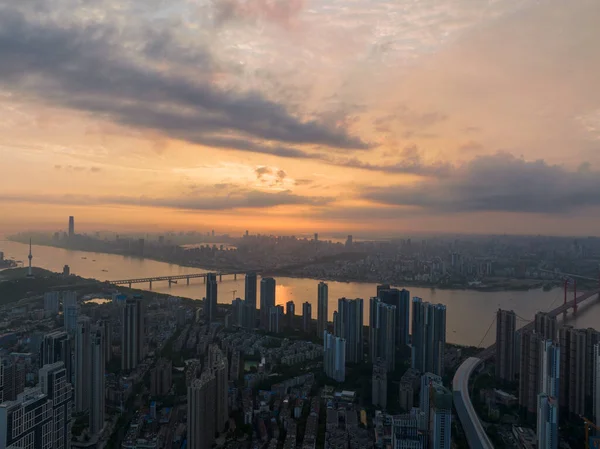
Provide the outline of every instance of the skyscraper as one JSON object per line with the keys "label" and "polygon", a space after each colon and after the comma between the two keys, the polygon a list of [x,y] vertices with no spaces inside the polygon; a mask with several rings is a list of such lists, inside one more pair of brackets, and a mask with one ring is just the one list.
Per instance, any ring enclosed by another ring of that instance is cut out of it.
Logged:
{"label": "skyscraper", "polygon": [[215,318],[216,314],[217,300],[217,288],[218,290],[217,275],[214,273],[207,273],[206,278],[206,295],[204,305],[204,310],[205,320],[209,323],[213,322]]}
{"label": "skyscraper", "polygon": [[39,370],[39,386],[42,393],[52,400],[54,432],[53,437],[54,442],[52,447],[56,449],[65,449],[70,448],[71,432],[72,392],[72,388],[69,382],[67,372],[62,361],[57,363],[46,365]]}
{"label": "skyscraper", "polygon": [[90,396],[89,396],[91,376],[91,321],[89,317],[85,316],[78,317],[75,339],[74,364],[74,378],[75,410],[77,413],[88,411],[90,406]]}
{"label": "skyscraper", "polygon": [[540,353],[544,339],[539,333],[529,330],[521,333],[520,367],[519,388],[519,405],[528,412],[531,416],[535,416],[538,407],[537,396],[541,390],[541,360]]}
{"label": "skyscraper", "polygon": [[90,366],[91,375],[88,383],[89,387],[86,392],[89,396],[89,426],[91,434],[97,434],[104,428],[105,408],[105,377],[106,351],[104,347],[104,326],[93,325],[91,329],[90,347],[89,349],[91,356],[91,368]]}
{"label": "skyscraper", "polygon": [[443,375],[443,359],[445,350],[446,334],[446,307],[441,304],[434,305],[426,302],[422,302],[421,298],[414,297],[413,300],[413,324],[412,367],[422,372],[430,372],[439,375]]}
{"label": "skyscraper", "polygon": [[223,432],[226,423],[229,418],[228,405],[228,367],[227,358],[217,345],[211,345],[209,349],[209,368],[215,378],[215,423],[217,432]]}
{"label": "skyscraper", "polygon": [[247,303],[248,319],[248,327],[252,329],[256,326],[256,317],[257,295],[257,277],[256,273],[247,273],[245,277],[245,298],[244,298]]}
{"label": "skyscraper", "polygon": [[409,318],[410,312],[410,292],[406,290],[399,290],[394,288],[390,288],[386,285],[382,285],[377,287],[378,293],[378,297],[385,303],[396,307],[395,329],[396,335],[396,342],[398,346],[403,347],[409,344],[409,328],[410,322]]}
{"label": "skyscraper", "polygon": [[339,382],[344,382],[345,378],[345,366],[346,342],[343,338],[334,336],[334,335],[324,330],[324,371],[327,376]]}
{"label": "skyscraper", "polygon": [[60,295],[58,291],[54,291],[52,292],[48,292],[44,293],[44,311],[48,312],[55,315],[59,312],[59,307],[60,303],[59,299]]}
{"label": "skyscraper", "polygon": [[363,343],[363,317],[364,311],[362,298],[352,299],[340,298],[338,301],[338,307],[337,314],[334,315],[334,331],[335,335],[346,340],[346,362],[357,363],[362,362],[364,354]]}
{"label": "skyscraper", "polygon": [[66,331],[54,331],[45,335],[41,345],[40,360],[40,368],[47,364],[53,364],[57,362],[63,362],[70,379],[71,365],[71,341]]}
{"label": "skyscraper", "polygon": [[103,327],[103,336],[104,340],[103,344],[105,351],[105,360],[108,364],[112,359],[113,350],[112,347],[112,333],[113,327],[111,321],[107,318],[105,318],[100,322]]}
{"label": "skyscraper", "polygon": [[208,370],[203,372],[199,379],[194,379],[188,387],[187,400],[188,408],[187,419],[188,447],[191,449],[208,449],[213,445],[216,428],[216,379],[213,373]]}
{"label": "skyscraper", "polygon": [[556,343],[551,340],[545,340],[541,342],[540,353],[540,361],[541,365],[540,370],[540,383],[539,392],[547,395],[552,398],[558,400],[560,392],[559,390],[560,380],[560,348],[557,343]]}
{"label": "skyscraper", "polygon": [[318,305],[317,316],[317,334],[319,337],[323,336],[325,331],[327,330],[328,316],[328,284],[321,282],[318,285]]}
{"label": "skyscraper", "polygon": [[586,368],[585,364],[586,360],[586,334],[585,330],[575,329],[572,333],[570,344],[569,359],[569,411],[571,414],[585,416],[585,383]]}
{"label": "skyscraper", "polygon": [[387,372],[393,371],[395,364],[395,356],[397,329],[396,325],[397,311],[396,306],[384,303],[380,298],[370,298],[370,324],[369,328],[370,336],[370,358],[373,364],[378,360],[385,366]]}
{"label": "skyscraper", "polygon": [[268,326],[268,314],[271,307],[275,306],[276,302],[276,283],[275,279],[271,278],[262,278],[260,284],[260,305],[261,327],[266,329]]}
{"label": "skyscraper", "polygon": [[535,316],[534,324],[535,332],[541,335],[544,340],[555,340],[557,337],[557,324],[556,317],[551,317],[546,313],[542,312],[538,312]]}
{"label": "skyscraper", "polygon": [[372,369],[372,405],[382,407],[380,408],[386,409],[387,405],[387,367],[385,361],[379,360],[375,360]]}
{"label": "skyscraper", "polygon": [[75,229],[74,216],[69,216],[68,233],[69,237],[73,237],[75,234]]}
{"label": "skyscraper", "polygon": [[594,368],[593,391],[593,414],[596,425],[600,427],[600,343],[597,343],[594,347],[594,359],[593,364]]}
{"label": "skyscraper", "polygon": [[504,382],[512,382],[515,378],[515,345],[516,323],[516,316],[514,311],[503,310],[499,309],[497,313],[496,324],[497,322],[496,337],[496,356],[495,375],[497,380]]}
{"label": "skyscraper", "polygon": [[287,324],[288,328],[292,329],[294,324],[295,309],[295,305],[294,302],[290,300],[286,304],[286,312]]}
{"label": "skyscraper", "polygon": [[432,402],[431,406],[430,417],[431,426],[430,433],[431,437],[429,447],[436,449],[451,449],[451,430],[452,400],[452,393],[441,384],[433,384],[431,398]]}
{"label": "skyscraper", "polygon": [[557,449],[559,440],[558,429],[558,408],[557,399],[545,393],[538,394],[537,432],[538,449]]}
{"label": "skyscraper", "polygon": [[281,322],[284,313],[283,306],[279,305],[270,307],[268,317],[269,317],[268,330],[269,332],[278,333],[280,332]]}
{"label": "skyscraper", "polygon": [[[586,404],[592,404],[594,399],[593,396],[593,387],[595,371],[594,368],[594,348],[596,344],[600,343],[600,332],[592,328],[585,329],[586,337],[586,359],[585,364],[586,368],[585,381],[585,388]],[[588,414],[588,410],[586,407],[586,415]],[[589,413],[593,412],[590,408]]]}
{"label": "skyscraper", "polygon": [[77,296],[76,292],[63,292],[63,312],[64,324],[65,330],[69,333],[74,333],[77,327],[77,323],[79,312],[79,307],[77,301]]}
{"label": "skyscraper", "polygon": [[302,307],[303,313],[303,332],[308,333],[309,333],[311,329],[312,317],[312,305],[308,302],[304,302]]}
{"label": "skyscraper", "polygon": [[135,369],[144,356],[143,349],[145,338],[145,321],[143,305],[141,298],[128,298],[125,303],[122,313],[122,347],[121,366],[123,370],[128,371]]}

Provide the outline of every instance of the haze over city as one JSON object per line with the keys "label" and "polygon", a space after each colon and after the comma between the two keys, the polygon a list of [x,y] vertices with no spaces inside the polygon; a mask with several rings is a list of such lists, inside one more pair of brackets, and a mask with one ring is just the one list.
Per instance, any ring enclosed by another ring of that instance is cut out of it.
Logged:
{"label": "haze over city", "polygon": [[410,1],[335,0],[245,1],[175,1],[59,0],[47,3],[0,0],[0,166],[0,233],[28,229],[64,229],[65,216],[77,215],[79,230],[212,229],[279,233],[346,232],[388,235],[407,232],[516,233],[576,235],[598,234],[600,198],[600,90],[596,87],[600,69],[600,5],[596,0]]}

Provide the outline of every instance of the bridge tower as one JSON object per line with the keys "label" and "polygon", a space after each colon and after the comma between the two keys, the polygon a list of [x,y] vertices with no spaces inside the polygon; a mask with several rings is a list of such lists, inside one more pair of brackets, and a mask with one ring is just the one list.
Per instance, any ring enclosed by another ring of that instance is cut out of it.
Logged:
{"label": "bridge tower", "polygon": [[[576,313],[577,311],[577,288],[576,279],[572,278],[566,278],[564,284],[564,305],[567,305],[568,291],[569,286],[572,282],[573,286],[573,303],[574,301],[573,312]],[[566,310],[563,315],[566,316]]]}

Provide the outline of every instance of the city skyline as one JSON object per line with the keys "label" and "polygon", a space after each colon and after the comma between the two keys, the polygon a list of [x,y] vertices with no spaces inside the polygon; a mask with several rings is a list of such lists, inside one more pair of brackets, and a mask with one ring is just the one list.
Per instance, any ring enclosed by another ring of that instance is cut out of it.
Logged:
{"label": "city skyline", "polygon": [[77,229],[195,229],[207,227],[238,231],[323,234],[335,232],[385,234],[392,232],[475,232],[577,235],[594,233],[600,223],[598,188],[600,94],[594,86],[600,67],[596,54],[598,3],[588,0],[573,3],[506,0],[479,5],[467,0],[422,4],[360,0],[349,6],[340,0],[245,3],[237,1],[161,4],[133,1],[115,8],[111,0],[102,0],[83,7],[73,0],[59,0],[51,10],[34,11],[29,3],[0,0],[0,55],[6,63],[0,75],[0,110],[4,111],[0,152],[6,171],[0,182],[0,222],[0,234],[28,228],[64,229],[64,217],[77,216]]}

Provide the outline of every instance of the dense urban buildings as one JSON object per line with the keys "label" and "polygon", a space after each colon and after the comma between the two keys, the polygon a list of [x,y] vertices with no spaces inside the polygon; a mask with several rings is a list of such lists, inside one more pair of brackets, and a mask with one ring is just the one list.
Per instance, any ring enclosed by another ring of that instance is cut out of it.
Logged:
{"label": "dense urban buildings", "polygon": [[364,357],[363,338],[363,310],[363,299],[359,298],[355,299],[340,298],[338,301],[338,309],[334,315],[334,334],[338,337],[343,338],[346,342],[346,363],[358,363],[362,362]]}
{"label": "dense urban buildings", "polygon": [[420,298],[416,297],[413,299],[412,336],[413,340],[412,345],[412,367],[422,372],[430,372],[439,375],[443,375],[444,368],[443,359],[445,351],[446,335],[446,307],[440,303],[436,305],[425,302]]}
{"label": "dense urban buildings", "polygon": [[498,310],[496,320],[496,356],[495,375],[497,379],[503,382],[512,382],[515,378],[515,364],[516,350],[515,346],[516,328],[516,316],[514,311]]}
{"label": "dense urban buildings", "polygon": [[324,282],[320,282],[317,288],[318,292],[317,311],[317,336],[322,337],[324,333],[328,328],[328,285]]}

